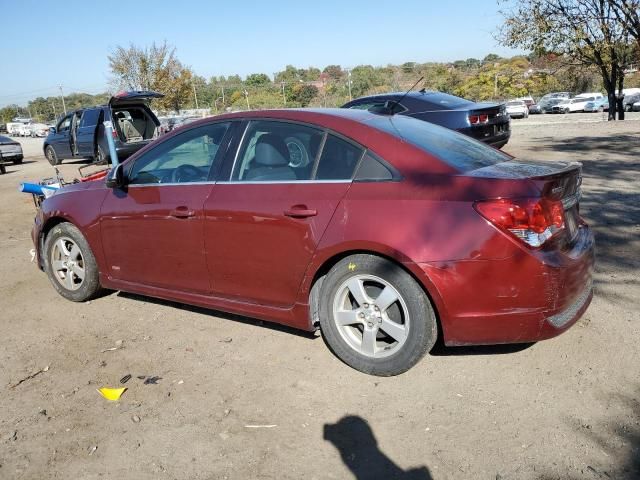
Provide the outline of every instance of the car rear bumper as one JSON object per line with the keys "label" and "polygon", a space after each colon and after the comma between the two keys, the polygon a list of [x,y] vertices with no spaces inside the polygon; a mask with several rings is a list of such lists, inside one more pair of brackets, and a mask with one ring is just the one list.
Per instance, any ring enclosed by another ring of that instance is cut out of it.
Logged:
{"label": "car rear bumper", "polygon": [[459,132],[497,148],[504,146],[509,140],[511,133],[509,121],[504,123],[489,125],[459,129]]}
{"label": "car rear bumper", "polygon": [[595,260],[595,245],[593,235],[587,226],[583,225],[571,252],[530,252],[520,251],[501,259],[489,260],[471,260],[418,264],[421,270],[436,288],[441,308],[439,312],[446,345],[498,344],[503,343],[527,343],[555,337],[568,329],[586,312],[593,296],[592,273]]}

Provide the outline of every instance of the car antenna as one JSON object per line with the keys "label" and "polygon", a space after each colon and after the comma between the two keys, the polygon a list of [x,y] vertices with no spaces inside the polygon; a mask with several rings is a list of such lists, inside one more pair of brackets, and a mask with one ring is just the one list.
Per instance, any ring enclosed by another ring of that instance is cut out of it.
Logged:
{"label": "car antenna", "polygon": [[396,100],[392,106],[389,110],[391,115],[393,115],[393,110],[396,106],[400,104],[400,103],[424,78],[424,76],[421,76],[400,98],[400,99]]}

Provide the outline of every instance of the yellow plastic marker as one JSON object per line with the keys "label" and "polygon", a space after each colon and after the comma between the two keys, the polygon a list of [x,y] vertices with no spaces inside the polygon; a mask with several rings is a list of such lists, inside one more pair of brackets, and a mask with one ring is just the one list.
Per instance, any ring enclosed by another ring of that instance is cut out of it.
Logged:
{"label": "yellow plastic marker", "polygon": [[97,390],[104,398],[110,401],[115,401],[119,400],[121,396],[127,389],[126,387],[120,388],[110,388],[104,387]]}

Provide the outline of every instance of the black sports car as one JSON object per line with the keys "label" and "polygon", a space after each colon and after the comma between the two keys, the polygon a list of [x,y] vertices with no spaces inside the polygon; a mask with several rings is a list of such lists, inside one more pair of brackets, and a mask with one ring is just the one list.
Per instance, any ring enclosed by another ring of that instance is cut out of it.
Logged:
{"label": "black sports car", "polygon": [[371,112],[390,115],[397,114],[409,116],[455,130],[495,147],[500,148],[506,144],[510,137],[510,118],[506,111],[504,104],[490,103],[477,103],[458,97],[440,92],[422,90],[418,92],[411,92],[407,94],[401,92],[362,97],[349,102],[341,108],[365,109]]}

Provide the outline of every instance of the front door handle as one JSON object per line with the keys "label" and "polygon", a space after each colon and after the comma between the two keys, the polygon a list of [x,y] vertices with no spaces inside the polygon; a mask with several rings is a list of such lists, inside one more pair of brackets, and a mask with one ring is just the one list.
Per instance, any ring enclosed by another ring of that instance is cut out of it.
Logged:
{"label": "front door handle", "polygon": [[170,212],[170,215],[177,218],[187,218],[195,216],[195,211],[188,208],[189,207],[183,206],[179,206]]}
{"label": "front door handle", "polygon": [[305,218],[315,216],[317,215],[317,210],[312,209],[308,209],[305,205],[294,205],[289,209],[284,211],[284,215],[289,217],[296,218]]}

